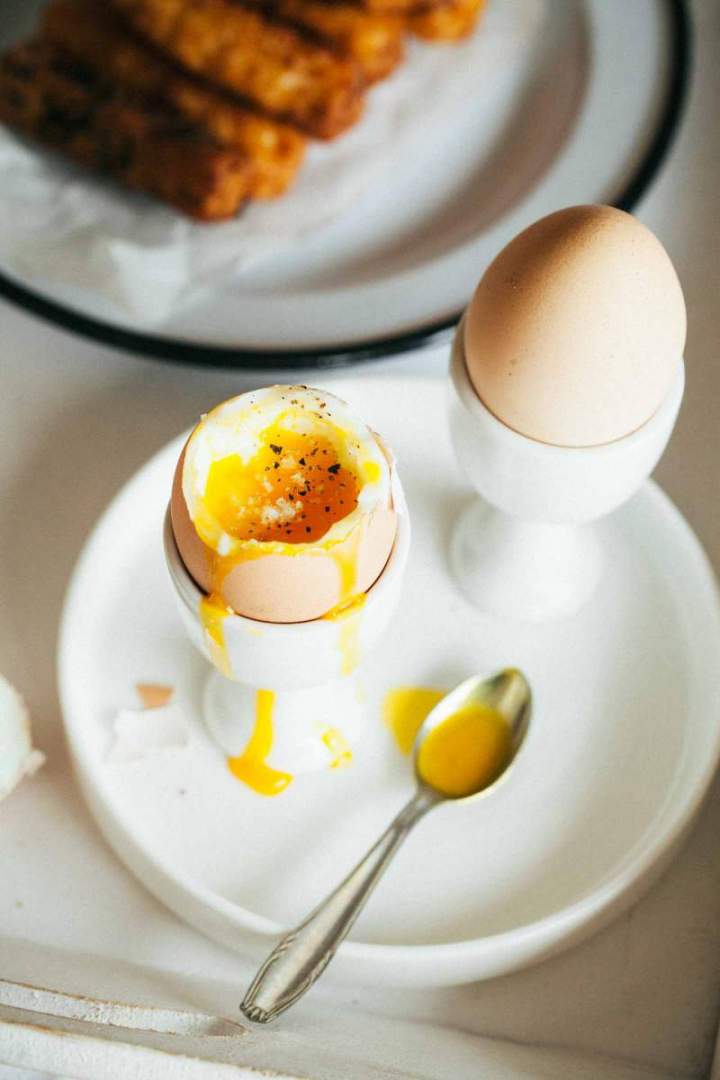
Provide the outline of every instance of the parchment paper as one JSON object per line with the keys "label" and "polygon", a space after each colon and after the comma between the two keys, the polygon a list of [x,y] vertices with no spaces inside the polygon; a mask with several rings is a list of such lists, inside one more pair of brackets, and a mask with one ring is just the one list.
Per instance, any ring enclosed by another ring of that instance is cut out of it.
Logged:
{"label": "parchment paper", "polygon": [[280,258],[301,240],[334,222],[371,185],[382,183],[398,155],[407,155],[470,96],[486,92],[501,65],[517,61],[518,52],[531,41],[544,6],[539,0],[489,11],[470,40],[450,46],[409,42],[407,60],[393,76],[370,91],[365,117],[350,132],[329,144],[313,143],[294,189],[276,201],[251,204],[234,220],[220,224],[197,224],[148,197],[124,191],[114,184],[87,173],[0,127],[0,188],[3,206],[0,234],[0,262],[22,276],[91,289],[146,326],[160,323],[203,288],[238,277],[262,261]]}

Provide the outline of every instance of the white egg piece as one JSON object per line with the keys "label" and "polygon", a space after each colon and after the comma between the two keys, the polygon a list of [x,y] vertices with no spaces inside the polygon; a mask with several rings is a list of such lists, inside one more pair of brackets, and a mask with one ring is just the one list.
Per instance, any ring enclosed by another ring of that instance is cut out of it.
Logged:
{"label": "white egg piece", "polygon": [[44,755],[33,748],[29,713],[21,696],[6,679],[0,676],[0,800],[9,795],[24,777],[32,775],[44,762]]}

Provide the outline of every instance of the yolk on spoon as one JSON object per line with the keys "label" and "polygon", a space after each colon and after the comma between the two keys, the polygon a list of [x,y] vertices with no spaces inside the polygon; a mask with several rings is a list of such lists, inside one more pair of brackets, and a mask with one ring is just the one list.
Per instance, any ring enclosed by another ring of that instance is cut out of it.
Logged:
{"label": "yolk on spoon", "polygon": [[203,596],[200,602],[200,616],[209,650],[214,664],[227,678],[232,676],[225,640],[224,623],[228,613],[228,607],[216,593],[209,596]]}
{"label": "yolk on spoon", "polygon": [[429,732],[419,748],[417,765],[420,776],[429,785],[448,797],[463,797],[479,792],[494,782],[507,766],[512,750],[511,729],[504,717],[496,710],[484,704],[476,703],[459,710],[448,717]]}
{"label": "yolk on spoon", "polygon": [[[503,771],[508,763],[512,748],[511,731],[504,717],[497,711],[481,704],[475,704],[450,715],[445,721],[427,735],[419,752],[418,767],[421,777],[429,784],[445,795],[459,797],[477,792],[492,783]],[[428,715],[444,696],[444,691],[435,688],[406,686],[393,689],[386,694],[383,704],[383,716],[401,751],[406,754],[411,752],[416,735]]]}
{"label": "yolk on spoon", "polygon": [[[360,619],[366,600],[366,594],[353,595],[322,617],[326,620],[340,623],[338,641],[341,657],[341,672],[343,676],[350,675],[358,665],[360,658]],[[345,582],[342,575],[343,568],[341,565],[341,587],[345,588]],[[353,583],[349,581],[348,588]]]}

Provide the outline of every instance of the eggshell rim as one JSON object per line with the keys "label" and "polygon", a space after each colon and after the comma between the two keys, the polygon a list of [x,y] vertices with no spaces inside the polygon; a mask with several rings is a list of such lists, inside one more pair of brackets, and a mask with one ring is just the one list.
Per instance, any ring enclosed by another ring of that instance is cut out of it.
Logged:
{"label": "eggshell rim", "polygon": [[[381,504],[384,491],[387,487],[391,506],[393,499],[393,460],[389,459],[383,442],[379,441],[376,432],[360,418],[354,416],[352,406],[330,391],[323,391],[316,387],[287,384],[293,388],[315,392],[334,399],[347,410],[353,423],[366,430],[369,438],[362,441],[375,444],[382,462],[383,482],[374,483],[363,479],[355,473],[360,483],[358,490],[358,505],[349,513],[333,522],[322,536],[314,541],[289,543],[279,540],[262,541],[255,539],[240,539],[231,536],[221,529],[221,535],[229,540],[232,553],[247,551],[259,553],[259,557],[273,555],[293,556],[313,554],[331,550],[349,538],[365,516]],[[185,489],[185,469],[187,465],[187,451],[200,428],[214,412],[223,408],[233,400],[248,396],[259,391],[247,391],[218,404],[206,413],[190,432],[184,447],[185,457],[181,480],[181,489],[191,520],[194,525]],[[360,507],[360,499],[364,492],[372,493],[373,487],[378,489],[371,506]],[[274,384],[268,387],[261,387],[260,391],[271,390],[282,384]],[[200,537],[205,546],[216,551],[204,538]]]}

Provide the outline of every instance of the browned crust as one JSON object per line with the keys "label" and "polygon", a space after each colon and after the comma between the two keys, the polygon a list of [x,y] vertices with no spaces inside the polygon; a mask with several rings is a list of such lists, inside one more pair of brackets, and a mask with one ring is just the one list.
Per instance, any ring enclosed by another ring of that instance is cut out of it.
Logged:
{"label": "browned crust", "polygon": [[486,0],[447,0],[425,11],[410,15],[407,27],[417,36],[429,41],[456,41],[468,36],[474,29],[485,5]]}
{"label": "browned crust", "polygon": [[208,134],[219,142],[242,152],[253,164],[255,174],[250,193],[253,198],[269,198],[283,194],[294,180],[304,157],[307,139],[299,132],[226,99],[210,88],[185,75],[159,54],[129,33],[103,0],[52,0],[44,14],[42,28],[44,36],[90,68],[96,77],[163,106],[169,106],[188,120],[206,128]]}
{"label": "browned crust", "polygon": [[[391,13],[397,15],[406,16],[435,8],[444,5],[448,0],[356,0],[357,6],[368,12],[379,14],[386,14]],[[329,6],[334,6],[343,0],[326,0]]]}
{"label": "browned crust", "polygon": [[262,11],[247,8],[230,0],[138,0],[113,0],[114,6],[134,28],[186,68],[254,104],[276,118],[290,123],[319,138],[332,139],[357,121],[362,112],[364,101],[364,79],[358,63],[310,40],[294,28],[271,19]]}
{"label": "browned crust", "polygon": [[261,9],[272,17],[293,25],[343,55],[349,56],[358,63],[367,81],[372,83],[388,76],[404,58],[405,21],[398,14],[376,13],[365,10],[350,2],[328,3],[321,0],[246,0],[247,4]]}
{"label": "browned crust", "polygon": [[0,61],[0,120],[88,167],[111,176],[130,187],[157,196],[191,216],[207,221],[232,217],[248,197],[253,173],[247,158],[234,149],[218,146],[205,131],[173,113],[101,88],[91,73],[49,42],[35,40],[11,49]]}

